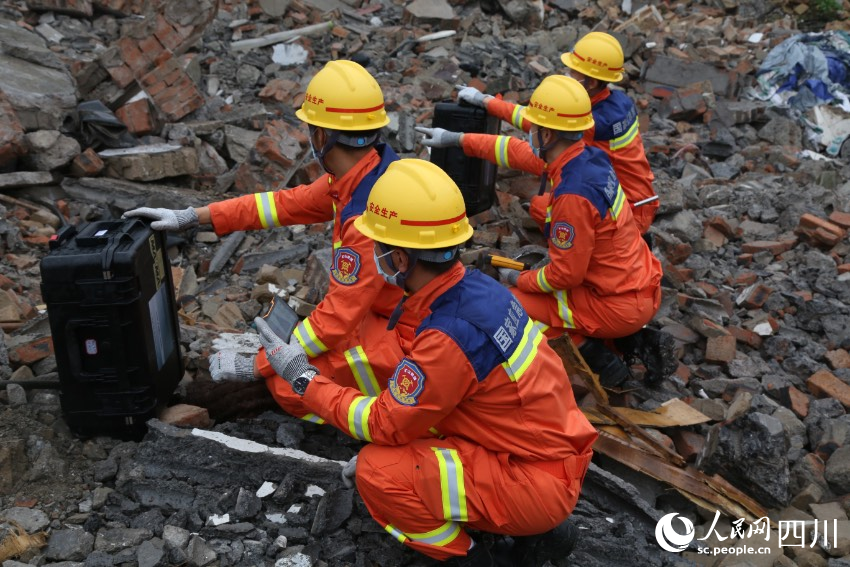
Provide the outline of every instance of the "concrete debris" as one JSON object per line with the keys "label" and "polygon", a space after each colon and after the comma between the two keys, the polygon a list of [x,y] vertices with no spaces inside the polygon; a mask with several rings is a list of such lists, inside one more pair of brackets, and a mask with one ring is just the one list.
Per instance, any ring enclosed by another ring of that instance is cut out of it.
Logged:
{"label": "concrete debris", "polygon": [[[576,379],[573,391],[595,425],[605,430],[573,518],[582,536],[571,560],[583,566],[850,565],[847,508],[850,489],[850,155],[844,113],[839,100],[812,112],[824,133],[770,100],[748,100],[761,63],[773,48],[812,25],[848,31],[847,2],[826,18],[815,0],[624,2],[610,0],[383,2],[364,0],[0,0],[0,398],[0,541],[28,541],[0,560],[4,566],[43,565],[435,565],[397,543],[371,518],[356,491],[344,488],[339,470],[362,445],[335,430],[289,417],[278,408],[263,382],[216,384],[209,378],[208,355],[225,348],[253,354],[260,347],[250,323],[273,296],[289,303],[303,318],[327,293],[333,249],[331,223],[217,235],[207,227],[168,235],[168,256],[175,282],[185,374],[169,404],[141,441],[74,437],[63,420],[57,380],[57,362],[39,282],[39,262],[62,225],[114,219],[138,205],[183,209],[221,199],[307,183],[321,176],[305,129],[295,116],[310,78],[328,59],[346,58],[362,63],[379,79],[391,120],[383,139],[404,157],[428,157],[413,127],[431,124],[434,102],[454,98],[459,83],[524,104],[544,76],[563,70],[559,57],[589,30],[611,31],[626,53],[622,87],[634,100],[661,207],[649,234],[664,269],[662,305],[651,325],[673,336],[679,365],[669,379],[647,386],[639,364],[623,387],[606,393]],[[662,551],[653,535],[660,519],[673,512],[693,523],[696,537],[723,548],[715,536],[760,509],[772,520],[836,520],[838,545],[781,546],[773,539],[765,556],[697,553],[697,544],[678,554]],[[511,256],[545,249],[546,241],[523,207],[538,191],[538,179],[500,168],[495,205],[472,219],[476,234],[461,256],[471,266],[484,254]],[[100,145],[82,132],[77,108],[85,100],[103,104],[138,141]],[[504,124],[502,134],[526,136]]]}

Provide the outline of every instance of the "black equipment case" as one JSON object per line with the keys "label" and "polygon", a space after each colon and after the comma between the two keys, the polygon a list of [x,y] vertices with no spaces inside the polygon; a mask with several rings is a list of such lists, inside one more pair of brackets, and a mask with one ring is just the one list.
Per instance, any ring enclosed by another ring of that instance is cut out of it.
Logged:
{"label": "black equipment case", "polygon": [[140,438],[146,431],[145,423],[168,401],[183,373],[179,341],[179,330],[171,271],[166,259],[164,233],[153,230],[140,219],[101,221],[63,229],[50,241],[50,253],[41,260],[42,295],[47,308],[60,382],[62,409],[69,427],[80,435],[107,435],[122,438]]}
{"label": "black equipment case", "polygon": [[[461,148],[431,148],[431,161],[443,169],[458,185],[464,197],[467,216],[471,216],[487,210],[495,203],[496,164],[485,160],[466,156]],[[454,132],[498,134],[499,120],[488,115],[485,109],[461,103],[443,102],[435,104],[432,126],[446,129]]]}

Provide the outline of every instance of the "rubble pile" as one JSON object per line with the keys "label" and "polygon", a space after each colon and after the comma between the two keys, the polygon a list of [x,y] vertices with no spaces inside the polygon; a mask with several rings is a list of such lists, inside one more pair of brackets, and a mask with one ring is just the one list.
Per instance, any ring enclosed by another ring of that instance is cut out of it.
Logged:
{"label": "rubble pile", "polygon": [[[651,412],[675,398],[706,418],[648,428],[653,440],[708,475],[718,474],[766,508],[773,521],[836,520],[838,545],[782,545],[775,536],[766,555],[708,557],[692,546],[680,555],[660,550],[654,528],[663,515],[675,512],[691,520],[704,544],[734,546],[722,539],[737,518],[723,515],[715,526],[715,510],[599,451],[573,518],[584,536],[574,554],[575,565],[677,565],[838,566],[850,564],[850,331],[850,143],[828,155],[790,110],[745,97],[770,49],[800,33],[800,15],[808,13],[807,29],[825,2],[624,2],[612,0],[412,0],[201,0],[0,0],[0,365],[0,551],[16,546],[1,565],[140,565],[432,565],[394,542],[369,516],[356,492],[343,488],[338,469],[360,446],[341,433],[284,416],[261,384],[212,384],[206,367],[210,351],[223,348],[257,349],[248,324],[273,295],[282,296],[306,316],[326,292],[331,251],[330,225],[298,226],[218,237],[208,227],[168,237],[186,373],[169,407],[141,441],[74,437],[61,418],[55,356],[40,291],[39,260],[62,225],[114,218],[139,205],[179,208],[312,180],[320,173],[295,112],[310,78],[329,59],[350,58],[366,66],[382,84],[391,121],[384,138],[404,157],[428,157],[413,128],[430,122],[434,102],[451,99],[461,83],[523,103],[544,76],[562,71],[558,56],[589,30],[611,31],[624,46],[627,79],[621,85],[635,100],[662,207],[651,231],[654,251],[664,266],[664,299],[653,325],[675,337],[680,364],[673,377],[651,386],[636,377],[610,396],[611,406]],[[483,251],[515,252],[546,243],[520,204],[537,192],[538,180],[517,172],[499,171],[497,204],[472,219],[476,230],[463,261],[472,265]],[[847,3],[837,2],[830,29],[847,29]],[[589,404],[590,392],[576,383],[580,403]]]}

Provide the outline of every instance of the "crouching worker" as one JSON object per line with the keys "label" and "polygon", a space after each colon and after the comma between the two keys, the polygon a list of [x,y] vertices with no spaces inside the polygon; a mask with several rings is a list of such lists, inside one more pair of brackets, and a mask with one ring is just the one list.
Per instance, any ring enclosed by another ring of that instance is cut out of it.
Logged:
{"label": "crouching worker", "polygon": [[309,409],[354,438],[370,442],[360,451],[356,465],[356,485],[371,515],[398,541],[447,565],[493,566],[490,550],[474,541],[464,528],[514,536],[514,563],[534,566],[569,554],[578,535],[575,527],[565,521],[575,507],[597,434],[577,406],[563,364],[509,290],[477,271],[466,271],[459,259],[459,246],[472,236],[461,194],[454,182],[438,167],[423,160],[405,159],[392,163],[372,188],[364,214],[354,222],[357,229],[374,241],[374,257],[383,277],[406,292],[401,308],[422,318],[414,340],[389,378],[387,390],[368,396],[319,374],[297,342],[284,343],[260,319],[256,321],[267,356],[279,377],[268,379],[287,381]]}
{"label": "crouching worker", "polygon": [[541,176],[541,195],[532,198],[529,213],[538,224],[547,240],[550,263],[541,269],[519,272],[501,268],[500,273],[531,317],[547,326],[546,335],[552,338],[568,333],[591,368],[608,388],[619,385],[630,376],[626,362],[604,344],[603,339],[620,339],[635,334],[652,319],[661,302],[661,265],[643,240],[611,163],[603,150],[585,145],[583,132],[594,126],[590,99],[582,84],[568,76],[556,75],[545,78],[533,93],[528,106],[522,108],[521,116],[529,124],[528,143],[505,136],[454,133],[441,129],[417,128],[428,136],[422,143],[434,147],[461,146],[465,154],[490,160]]}

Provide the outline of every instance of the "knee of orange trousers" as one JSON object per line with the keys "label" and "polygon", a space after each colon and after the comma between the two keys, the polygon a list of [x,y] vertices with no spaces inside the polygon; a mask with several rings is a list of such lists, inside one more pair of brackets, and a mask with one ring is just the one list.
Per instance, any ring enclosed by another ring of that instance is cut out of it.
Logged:
{"label": "knee of orange trousers", "polygon": [[[397,532],[423,534],[446,525],[446,519],[436,518],[416,491],[416,472],[419,468],[415,451],[408,446],[397,446],[393,447],[368,444],[360,450],[356,470],[356,482],[358,490],[372,517],[392,535],[398,539]],[[461,528],[458,534],[448,545],[438,546],[415,542],[405,535],[404,544],[419,552],[439,561],[466,554],[471,542],[470,536]],[[398,531],[393,533],[390,528]]]}

